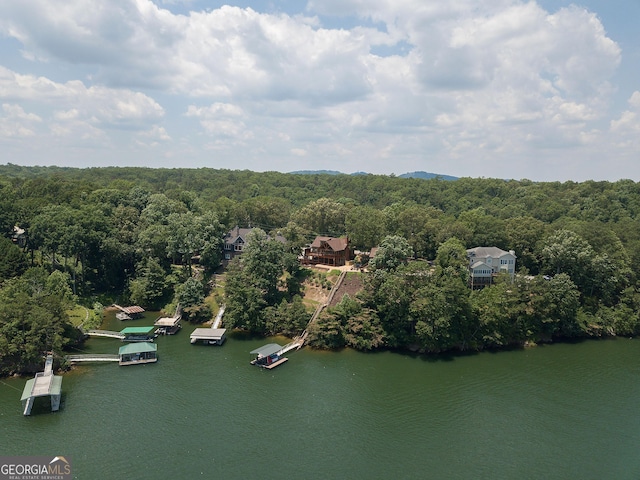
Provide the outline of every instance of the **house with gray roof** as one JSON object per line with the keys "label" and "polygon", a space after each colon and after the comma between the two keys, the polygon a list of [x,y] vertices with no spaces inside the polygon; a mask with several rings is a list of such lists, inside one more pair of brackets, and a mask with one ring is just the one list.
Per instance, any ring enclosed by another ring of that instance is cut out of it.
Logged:
{"label": "house with gray roof", "polygon": [[[242,254],[247,244],[247,236],[254,228],[241,228],[237,225],[225,235],[224,239],[223,254],[223,258],[222,263],[225,268],[233,258]],[[286,243],[286,239],[281,235],[276,235],[275,237],[267,236],[269,240],[274,239],[282,243]]]}
{"label": "house with gray roof", "polygon": [[481,288],[487,285],[492,285],[494,277],[501,273],[505,273],[511,276],[512,280],[515,275],[516,261],[516,256],[514,250],[505,251],[497,247],[476,247],[467,250],[467,257],[469,261],[470,281],[471,288]]}

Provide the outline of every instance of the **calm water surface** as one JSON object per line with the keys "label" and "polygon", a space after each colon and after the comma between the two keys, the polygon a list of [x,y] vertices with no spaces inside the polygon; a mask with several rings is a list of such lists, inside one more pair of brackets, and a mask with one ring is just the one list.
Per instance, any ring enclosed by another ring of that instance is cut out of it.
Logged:
{"label": "calm water surface", "polygon": [[[2,379],[0,386],[0,455],[61,455],[71,458],[76,479],[158,478],[283,479],[313,478],[524,479],[640,479],[640,340],[621,339],[539,347],[526,350],[435,359],[393,353],[319,352],[306,349],[289,354],[289,362],[269,372],[250,366],[248,352],[266,341],[230,339],[221,348],[189,344],[189,334],[195,327],[187,324],[178,335],[158,338],[158,364],[123,367],[112,364],[85,365],[64,376],[62,409],[52,415],[46,403],[37,403],[32,416],[23,418],[19,396],[27,379]],[[114,353],[122,343],[114,339],[90,339],[84,349],[89,352]],[[149,317],[125,325],[149,325],[154,319]],[[110,319],[106,326],[119,330],[123,326]]]}

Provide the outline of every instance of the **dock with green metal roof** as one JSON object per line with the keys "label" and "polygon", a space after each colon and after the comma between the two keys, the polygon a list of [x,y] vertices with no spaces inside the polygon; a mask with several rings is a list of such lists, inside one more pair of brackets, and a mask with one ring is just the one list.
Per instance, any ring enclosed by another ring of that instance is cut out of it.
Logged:
{"label": "dock with green metal roof", "polygon": [[152,341],[155,337],[150,333],[156,328],[153,326],[137,326],[135,327],[127,327],[123,329],[119,332],[123,336],[122,341],[129,342],[147,342]]}
{"label": "dock with green metal roof", "polygon": [[151,363],[157,362],[157,345],[150,342],[137,342],[135,343],[130,343],[119,348],[118,354],[119,356],[119,365],[129,365]]}

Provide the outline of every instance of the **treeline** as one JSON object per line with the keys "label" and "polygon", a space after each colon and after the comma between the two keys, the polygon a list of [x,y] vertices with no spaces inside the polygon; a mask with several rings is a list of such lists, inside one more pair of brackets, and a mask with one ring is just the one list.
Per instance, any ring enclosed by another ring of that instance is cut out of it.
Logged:
{"label": "treeline", "polygon": [[434,264],[422,261],[404,262],[377,262],[371,273],[361,274],[365,288],[354,298],[346,296],[336,307],[328,309],[309,329],[309,344],[324,348],[337,348],[345,346],[366,350],[382,347],[407,348],[427,352],[478,350],[578,338],[621,335],[634,336],[640,333],[640,296],[635,286],[631,284],[632,274],[618,262],[605,263],[573,232],[562,230],[547,238],[541,252],[544,269],[555,274],[532,276],[522,272],[513,278],[506,274],[499,277],[493,286],[471,291],[468,285],[468,266],[465,247],[456,239],[449,239],[440,246]]}
{"label": "treeline", "polygon": [[[437,304],[423,295],[447,292],[449,273],[402,275],[403,270],[436,258],[441,247],[454,239],[463,247],[492,246],[517,252],[520,274],[513,285],[474,292],[459,290],[465,301],[460,308],[474,319],[467,327],[476,333],[451,333],[442,348],[472,348],[568,335],[569,330],[524,329],[539,335],[490,334],[473,323],[480,322],[478,300],[504,288],[522,295],[513,305],[525,306],[526,290],[540,283],[544,289],[557,284],[564,273],[578,291],[577,315],[580,334],[634,332],[620,327],[623,305],[636,312],[637,272],[640,265],[640,185],[632,181],[568,183],[463,178],[455,181],[411,179],[374,175],[306,175],[206,169],[94,168],[20,167],[12,164],[0,166],[0,280],[3,292],[18,292],[12,286],[33,267],[66,274],[72,294],[90,306],[101,295],[155,309],[180,302],[196,322],[211,316],[203,300],[210,290],[209,277],[221,262],[223,234],[236,225],[259,227],[267,234],[279,233],[289,241],[279,252],[277,290],[267,285],[274,278],[249,267],[238,267],[237,286],[251,286],[245,298],[255,298],[252,311],[260,313],[254,319],[240,304],[234,309],[232,298],[231,317],[238,326],[264,333],[292,332],[305,321],[300,302],[303,274],[291,267],[291,259],[317,235],[348,235],[354,248],[366,251],[392,237],[406,240],[413,262],[374,266],[380,273],[370,276],[363,297],[337,316],[334,325],[345,343],[359,348],[421,344],[421,348],[432,349],[429,342],[420,340],[429,329],[423,326],[425,312]],[[386,306],[381,293],[393,288],[418,297]],[[9,342],[17,341],[4,330],[10,317],[0,317],[0,336]],[[20,245],[11,241],[15,226],[25,230]],[[430,283],[397,287],[403,277]],[[541,274],[553,277],[553,281],[539,281]],[[510,311],[506,318],[524,318]],[[373,341],[358,342],[369,335]],[[487,342],[477,342],[478,334]]]}

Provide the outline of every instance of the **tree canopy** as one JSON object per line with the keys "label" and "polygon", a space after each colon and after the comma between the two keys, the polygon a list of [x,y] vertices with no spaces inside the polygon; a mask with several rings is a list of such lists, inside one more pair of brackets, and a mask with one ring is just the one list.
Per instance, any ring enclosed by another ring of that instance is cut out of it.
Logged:
{"label": "tree canopy", "polygon": [[[0,337],[7,349],[0,366],[2,373],[19,369],[14,353],[29,343],[28,353],[63,346],[74,338],[68,329],[63,308],[75,294],[90,307],[97,296],[106,295],[157,309],[180,300],[191,304],[196,319],[210,314],[201,306],[224,254],[222,236],[235,226],[256,227],[242,255],[228,267],[226,289],[227,315],[232,325],[260,333],[295,333],[310,315],[303,303],[304,284],[296,256],[317,235],[348,236],[353,247],[366,253],[378,247],[363,281],[364,291],[327,310],[317,328],[317,343],[366,349],[387,346],[435,351],[495,347],[579,336],[636,335],[639,328],[640,294],[637,273],[640,268],[640,184],[627,179],[616,182],[546,182],[462,178],[454,181],[413,179],[376,175],[333,175],[200,169],[93,168],[23,167],[0,164],[0,293],[5,313],[21,306],[21,318],[0,318]],[[514,279],[497,278],[493,287],[473,292],[466,285],[467,266],[466,249],[478,246],[493,246],[516,251],[518,271]],[[32,322],[50,326],[49,340],[43,340],[33,330]],[[15,226],[25,230],[25,247],[12,238]],[[272,239],[278,234],[288,239],[286,245]],[[42,309],[45,304],[54,314],[46,319]],[[29,353],[23,366],[35,359],[35,353]]]}

